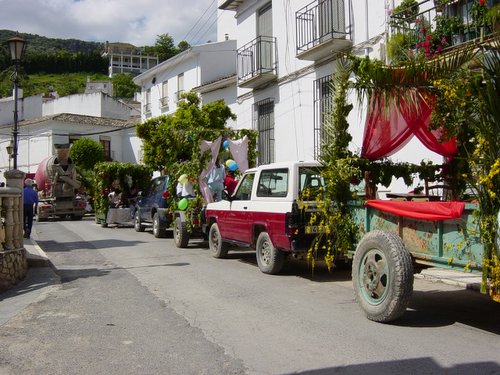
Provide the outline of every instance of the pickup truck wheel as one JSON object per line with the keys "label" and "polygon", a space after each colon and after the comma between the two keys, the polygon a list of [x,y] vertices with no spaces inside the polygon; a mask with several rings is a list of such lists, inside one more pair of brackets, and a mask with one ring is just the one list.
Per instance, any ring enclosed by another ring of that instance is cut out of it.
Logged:
{"label": "pickup truck wheel", "polygon": [[143,232],[145,231],[145,227],[141,222],[140,217],[138,209],[134,216],[134,228],[136,232]]}
{"label": "pickup truck wheel", "polygon": [[227,256],[229,247],[227,243],[223,242],[220,232],[216,223],[215,223],[210,227],[209,236],[209,247],[212,252],[213,257],[218,258],[223,258]]}
{"label": "pickup truck wheel", "polygon": [[256,247],[256,257],[259,268],[263,273],[270,274],[275,274],[280,272],[283,266],[285,257],[283,252],[275,248],[271,241],[267,232],[261,232],[257,240]]}
{"label": "pickup truck wheel", "polygon": [[174,240],[176,247],[181,248],[185,248],[188,246],[189,238],[189,234],[186,227],[186,222],[182,221],[180,217],[175,218],[174,227]]}
{"label": "pickup truck wheel", "polygon": [[166,237],[166,229],[162,227],[158,212],[153,215],[153,221],[152,225],[153,229],[153,235],[157,238],[161,238]]}
{"label": "pickup truck wheel", "polygon": [[404,245],[400,237],[393,233],[376,230],[366,234],[358,244],[353,261],[352,276],[354,289],[357,301],[364,311],[368,319],[379,322],[389,322],[395,320],[403,315],[409,303],[413,290],[413,267],[411,255]]}

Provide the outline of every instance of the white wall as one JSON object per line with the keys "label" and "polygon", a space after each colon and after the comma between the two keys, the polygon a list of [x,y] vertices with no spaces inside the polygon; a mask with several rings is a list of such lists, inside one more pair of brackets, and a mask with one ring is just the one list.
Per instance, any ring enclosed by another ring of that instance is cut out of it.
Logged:
{"label": "white wall", "polygon": [[[232,108],[238,117],[235,126],[239,128],[252,128],[253,104],[263,99],[270,98],[275,101],[275,161],[313,159],[314,133],[313,84],[314,80],[330,75],[336,70],[335,61],[315,65],[310,61],[303,61],[296,58],[296,49],[295,12],[311,2],[308,0],[297,0],[293,2],[273,1],[273,33],[277,39],[279,84],[275,83],[263,89],[252,90],[238,87],[237,102]],[[371,58],[381,58],[384,41],[383,34],[386,30],[387,9],[384,1],[352,0],[350,8],[346,8],[346,15],[350,15],[351,35],[355,52],[359,57],[368,54]],[[258,9],[268,2],[264,0],[254,1],[246,0],[237,11],[221,11],[218,24],[218,37],[222,38],[225,30],[234,30],[235,35],[230,36],[237,39],[238,49],[256,37],[256,16]],[[402,150],[393,156],[393,160],[418,163],[424,158],[441,164],[441,157],[428,150],[415,139]],[[356,98],[350,97],[355,106],[348,118],[353,139],[350,149],[359,153],[361,148],[366,114],[364,106],[358,107]],[[390,188],[401,191],[409,190],[399,181],[395,181]],[[364,42],[378,38],[377,44],[369,46]]]}
{"label": "white wall", "polygon": [[[42,94],[18,99],[18,117],[19,121],[26,119],[30,119],[42,116]],[[0,125],[13,125],[14,121],[14,97],[9,97],[0,99]]]}
{"label": "white wall", "polygon": [[61,113],[67,113],[91,116],[121,119],[127,119],[130,115],[130,108],[122,103],[107,95],[100,92],[84,94],[78,94],[62,97],[43,103],[42,110],[44,116]]}

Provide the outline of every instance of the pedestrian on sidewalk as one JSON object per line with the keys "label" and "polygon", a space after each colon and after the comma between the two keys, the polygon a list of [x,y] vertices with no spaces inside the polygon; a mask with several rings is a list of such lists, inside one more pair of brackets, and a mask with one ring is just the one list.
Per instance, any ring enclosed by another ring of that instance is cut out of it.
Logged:
{"label": "pedestrian on sidewalk", "polygon": [[29,178],[25,180],[25,186],[23,190],[23,209],[24,217],[23,215],[24,231],[24,238],[30,238],[32,227],[34,215],[34,205],[38,203],[38,193],[32,188],[34,181]]}

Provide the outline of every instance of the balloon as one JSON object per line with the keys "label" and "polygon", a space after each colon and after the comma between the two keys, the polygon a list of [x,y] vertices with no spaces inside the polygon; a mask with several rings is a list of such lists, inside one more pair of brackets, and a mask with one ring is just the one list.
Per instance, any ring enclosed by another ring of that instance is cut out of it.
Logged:
{"label": "balloon", "polygon": [[229,170],[234,172],[235,171],[238,169],[237,163],[233,161],[234,162],[230,163],[229,167],[228,165]]}
{"label": "balloon", "polygon": [[227,140],[226,139],[223,143],[223,145],[224,149],[228,149],[228,147],[229,145]]}
{"label": "balloon", "polygon": [[182,184],[184,184],[188,182],[188,178],[187,174],[185,174],[181,175],[178,179],[178,183],[179,182]]}
{"label": "balloon", "polygon": [[178,202],[178,206],[179,210],[183,211],[187,209],[189,203],[187,198],[183,198]]}
{"label": "balloon", "polygon": [[235,161],[231,159],[229,159],[225,162],[226,166],[226,167],[230,168],[228,167],[232,164],[230,163],[235,163]]}

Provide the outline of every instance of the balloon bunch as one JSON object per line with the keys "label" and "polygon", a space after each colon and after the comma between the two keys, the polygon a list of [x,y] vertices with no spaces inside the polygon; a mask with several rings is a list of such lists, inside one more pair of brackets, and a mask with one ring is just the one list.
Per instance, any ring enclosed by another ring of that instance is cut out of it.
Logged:
{"label": "balloon bunch", "polygon": [[229,170],[234,172],[235,171],[238,169],[237,163],[233,160],[232,159],[228,159],[225,164],[226,164],[226,166]]}

